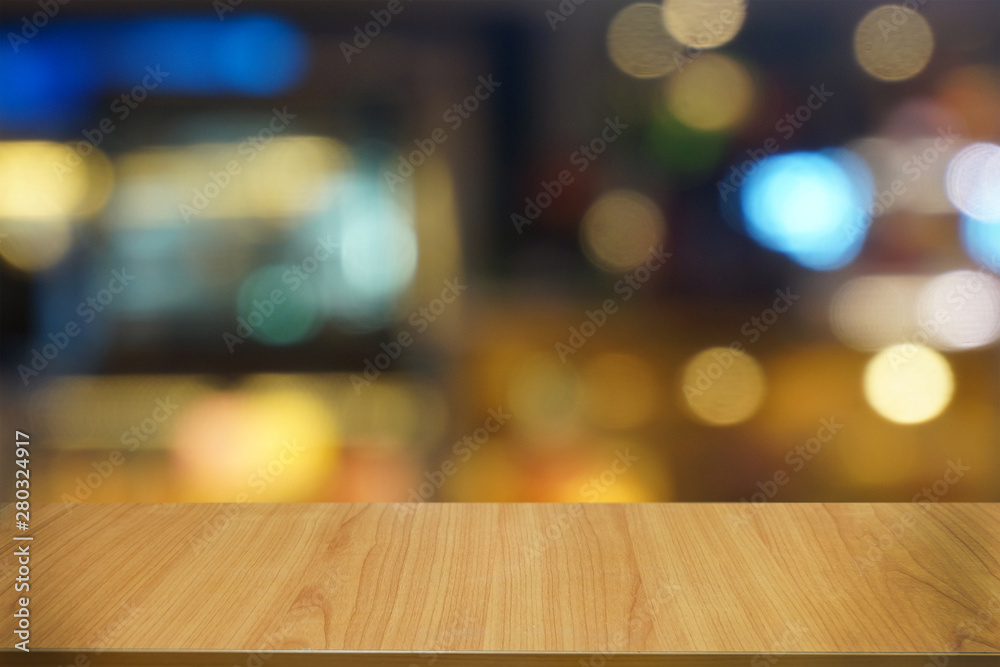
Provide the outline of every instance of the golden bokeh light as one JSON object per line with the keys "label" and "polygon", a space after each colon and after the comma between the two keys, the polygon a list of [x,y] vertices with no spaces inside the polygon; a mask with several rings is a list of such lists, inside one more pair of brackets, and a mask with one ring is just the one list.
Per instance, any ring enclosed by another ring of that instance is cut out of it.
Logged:
{"label": "golden bokeh light", "polygon": [[102,207],[111,191],[113,179],[109,161],[100,150],[90,147],[86,155],[81,155],[72,145],[40,141],[0,142],[0,220],[40,220],[69,219],[94,213]]}
{"label": "golden bokeh light", "polygon": [[740,31],[746,16],[746,0],[666,0],[663,6],[663,20],[670,35],[685,45],[701,48],[714,48],[730,42]]}
{"label": "golden bokeh light", "polygon": [[940,414],[950,402],[954,389],[954,378],[948,361],[939,353],[925,346],[905,343],[891,346],[876,354],[867,364],[864,375],[864,392],[869,405],[878,413],[890,421],[903,424],[914,424],[931,420]]}
{"label": "golden bokeh light", "polygon": [[31,221],[16,221],[0,220],[0,256],[10,265],[24,272],[40,271],[55,266],[66,254],[72,245],[73,237],[69,223],[63,219],[43,219]]}
{"label": "golden bokeh light", "polygon": [[66,255],[73,243],[72,223],[77,219],[94,214],[104,206],[110,194],[114,180],[110,163],[101,151],[89,145],[85,156],[74,145],[40,141],[0,142],[0,255],[9,265],[26,272],[40,271],[52,267]]}
{"label": "golden bokeh light", "polygon": [[875,78],[886,81],[898,81],[911,78],[921,72],[930,60],[934,47],[934,38],[930,25],[922,16],[910,8],[899,5],[883,5],[872,10],[861,19],[855,31],[854,42],[855,56],[863,69]]}
{"label": "golden bokeh light", "polygon": [[339,447],[339,433],[327,406],[313,394],[299,390],[277,388],[235,392],[221,392],[205,396],[179,415],[171,447],[190,499],[215,502],[269,502],[299,500],[311,497],[336,470]]}
{"label": "golden bokeh light", "polygon": [[748,117],[754,104],[754,92],[752,79],[747,71],[741,64],[729,57],[714,53],[702,55],[669,80],[666,90],[667,107],[676,118],[693,129],[704,131],[718,131],[733,128]]}
{"label": "golden bokeh light", "polygon": [[658,206],[646,196],[630,190],[616,190],[601,196],[587,211],[581,224],[580,232],[581,244],[586,255],[595,266],[609,272],[618,273],[636,268],[645,261],[665,241],[667,233],[665,220]]}
{"label": "golden bokeh light", "polygon": [[659,402],[656,374],[647,362],[633,355],[621,353],[608,353],[597,356],[586,363],[581,371],[583,414],[594,424],[607,428],[624,429],[640,426],[650,420]]}
{"label": "golden bokeh light", "polygon": [[607,47],[610,58],[621,71],[636,78],[656,78],[676,70],[684,47],[667,33],[663,23],[661,6],[649,3],[638,3],[627,6],[616,14],[609,25],[607,33]]}
{"label": "golden bokeh light", "polygon": [[765,393],[765,376],[760,364],[746,352],[737,352],[725,347],[714,347],[702,351],[687,362],[683,374],[682,393],[691,412],[703,422],[716,426],[726,426],[743,422],[755,414],[762,404]]}

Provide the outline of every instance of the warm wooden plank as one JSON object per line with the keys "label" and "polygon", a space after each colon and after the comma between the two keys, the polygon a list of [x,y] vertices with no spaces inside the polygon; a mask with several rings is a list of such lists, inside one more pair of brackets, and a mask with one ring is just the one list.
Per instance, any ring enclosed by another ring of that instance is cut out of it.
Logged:
{"label": "warm wooden plank", "polygon": [[[186,664],[244,664],[250,651],[274,652],[267,665],[357,664],[366,651],[395,651],[397,663],[385,655],[367,656],[372,664],[429,664],[418,652],[436,652],[434,664],[495,664],[502,653],[513,664],[530,664],[521,652],[563,652],[538,658],[545,664],[615,654],[615,663],[648,664],[745,664],[757,654],[808,654],[782,657],[782,664],[823,664],[821,654],[871,653],[853,658],[859,664],[925,664],[919,654],[1000,652],[1000,506],[983,504],[772,504],[754,507],[719,504],[555,505],[515,504],[327,505],[83,504],[38,506],[33,511],[31,592],[32,650],[108,648],[97,663],[168,664],[172,650],[229,651],[233,654],[187,654]],[[5,646],[13,645],[13,570],[6,570],[2,627]],[[9,564],[14,543],[6,543],[0,553]]]}

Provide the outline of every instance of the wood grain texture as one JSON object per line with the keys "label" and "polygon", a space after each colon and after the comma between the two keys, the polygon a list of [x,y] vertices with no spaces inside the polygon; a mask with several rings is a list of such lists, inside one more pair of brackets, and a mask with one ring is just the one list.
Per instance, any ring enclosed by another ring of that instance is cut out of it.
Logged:
{"label": "wood grain texture", "polygon": [[[270,665],[361,664],[570,664],[614,656],[614,664],[762,665],[839,664],[852,653],[856,664],[926,665],[925,653],[1000,653],[1000,506],[983,504],[772,504],[756,506],[717,504],[548,505],[522,504],[319,505],[82,504],[37,506],[33,512],[31,578],[32,650],[100,651],[96,664],[172,664],[171,652],[189,650],[183,664],[244,664],[255,651]],[[4,566],[3,646],[13,646],[13,542],[0,549]],[[71,664],[69,655],[50,654],[53,663]],[[11,525],[12,515],[4,508],[3,525]]]}

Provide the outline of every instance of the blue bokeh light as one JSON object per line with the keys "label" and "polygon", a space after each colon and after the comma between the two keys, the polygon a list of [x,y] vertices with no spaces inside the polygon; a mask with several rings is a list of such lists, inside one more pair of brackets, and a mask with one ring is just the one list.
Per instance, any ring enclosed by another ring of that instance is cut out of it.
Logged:
{"label": "blue bokeh light", "polygon": [[[306,37],[291,23],[271,16],[249,14],[221,22],[209,17],[172,17],[65,22],[44,30],[17,50],[0,50],[0,110],[9,129],[33,132],[65,132],[96,111],[95,106],[103,95],[121,96],[147,84],[148,94],[273,96],[285,92],[301,81],[309,64]],[[167,73],[159,78],[150,76],[151,70]]]}
{"label": "blue bokeh light", "polygon": [[960,223],[961,229],[961,240],[969,256],[976,262],[994,272],[1000,274],[1000,220],[990,221],[985,221],[967,216],[963,216]]}
{"label": "blue bokeh light", "polygon": [[868,223],[866,211],[872,192],[871,180],[864,166],[851,155],[843,151],[827,153],[801,152],[771,156],[762,160],[748,177],[741,190],[741,203],[748,233],[761,245],[787,255],[800,264],[815,270],[833,270],[848,264],[858,255],[867,233]]}

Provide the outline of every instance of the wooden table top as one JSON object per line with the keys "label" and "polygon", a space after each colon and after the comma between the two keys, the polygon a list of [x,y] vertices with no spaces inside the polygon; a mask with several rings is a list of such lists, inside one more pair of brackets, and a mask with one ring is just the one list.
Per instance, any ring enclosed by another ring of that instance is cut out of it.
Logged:
{"label": "wooden table top", "polygon": [[[46,648],[93,652],[106,664],[169,664],[169,652],[189,651],[184,664],[249,664],[245,657],[256,650],[269,665],[372,664],[467,664],[522,664],[599,664],[614,657],[614,664],[776,664],[842,664],[807,660],[851,655],[869,665],[890,656],[923,666],[929,653],[997,653],[1000,647],[1000,504],[780,504],[724,504],[228,504],[41,504],[32,510],[30,595],[32,656]],[[4,611],[0,626],[5,648],[14,644],[14,541],[2,545]],[[27,660],[22,652],[3,652],[0,659]],[[13,525],[12,507],[4,507],[3,525]]]}

